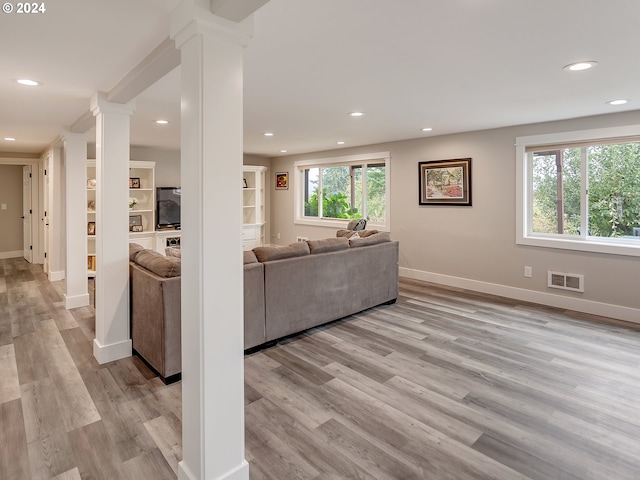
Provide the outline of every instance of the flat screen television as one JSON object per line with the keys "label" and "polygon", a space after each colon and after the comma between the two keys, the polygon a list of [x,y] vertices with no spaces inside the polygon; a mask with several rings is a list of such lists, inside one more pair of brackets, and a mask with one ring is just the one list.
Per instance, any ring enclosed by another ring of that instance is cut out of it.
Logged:
{"label": "flat screen television", "polygon": [[156,228],[180,228],[181,222],[180,218],[181,206],[181,187],[156,187]]}

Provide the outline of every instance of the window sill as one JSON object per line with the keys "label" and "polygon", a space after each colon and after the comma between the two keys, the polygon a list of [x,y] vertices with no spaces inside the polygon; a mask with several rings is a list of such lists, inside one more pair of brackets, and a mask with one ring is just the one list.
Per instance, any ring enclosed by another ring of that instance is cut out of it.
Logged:
{"label": "window sill", "polygon": [[526,236],[516,239],[516,244],[524,245],[578,251],[640,257],[640,237],[618,238],[613,241],[610,239],[583,238],[579,237],[571,238],[555,238],[539,236]]}
{"label": "window sill", "polygon": [[[332,219],[316,219],[302,218],[298,218],[293,222],[298,225],[304,225],[324,227],[329,227],[339,229],[346,229],[347,226],[350,220]],[[387,224],[373,223],[367,222],[366,230],[370,230],[374,229],[384,231],[389,231]]]}

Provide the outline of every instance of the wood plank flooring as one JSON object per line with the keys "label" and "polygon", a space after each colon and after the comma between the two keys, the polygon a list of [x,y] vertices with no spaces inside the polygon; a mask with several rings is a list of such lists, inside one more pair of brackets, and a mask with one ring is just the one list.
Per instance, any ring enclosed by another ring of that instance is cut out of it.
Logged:
{"label": "wood plank flooring", "polygon": [[[245,357],[246,454],[252,480],[405,479],[547,479],[640,479],[640,326],[402,279],[400,299],[394,305],[378,307],[306,333]],[[50,284],[39,267],[18,259],[0,260],[0,479],[175,479],[181,452],[181,383],[166,386],[136,357],[99,366],[92,355],[94,313],[91,307],[65,311],[59,282]]]}

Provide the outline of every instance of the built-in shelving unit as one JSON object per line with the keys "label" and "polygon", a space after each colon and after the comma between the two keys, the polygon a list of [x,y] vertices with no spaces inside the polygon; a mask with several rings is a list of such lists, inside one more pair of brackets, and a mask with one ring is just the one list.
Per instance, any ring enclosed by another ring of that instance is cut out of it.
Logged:
{"label": "built-in shelving unit", "polygon": [[[136,204],[129,209],[129,232],[130,240],[150,249],[154,249],[155,211],[155,162],[130,161],[129,198],[135,199]],[[88,160],[87,165],[87,266],[89,278],[95,276],[96,270],[96,199],[96,169],[95,160]]]}
{"label": "built-in shelving unit", "polygon": [[259,166],[251,166],[245,165],[243,168],[243,250],[250,250],[255,247],[265,244],[265,184],[267,167]]}

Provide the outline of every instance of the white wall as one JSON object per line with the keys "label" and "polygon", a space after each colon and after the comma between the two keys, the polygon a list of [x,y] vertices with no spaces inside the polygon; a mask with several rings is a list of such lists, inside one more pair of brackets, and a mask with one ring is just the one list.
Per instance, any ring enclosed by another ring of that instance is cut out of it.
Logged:
{"label": "white wall", "polygon": [[[391,237],[400,241],[400,257],[401,273],[468,288],[633,320],[640,320],[640,296],[636,293],[640,282],[640,258],[568,251],[515,245],[515,184],[516,176],[515,137],[640,123],[640,111],[626,113],[442,136],[427,136],[419,139],[272,159],[271,170],[290,171],[290,179],[294,180],[292,163],[296,160],[383,151],[391,151]],[[472,185],[473,207],[418,206],[418,161],[472,157]],[[335,229],[294,225],[292,184],[288,190],[276,191],[271,195],[271,242],[284,244],[294,242],[297,235],[319,238],[335,235]],[[550,290],[546,286],[546,270],[583,274],[585,278],[585,290],[583,294]],[[524,265],[533,267],[533,278],[524,278],[523,272]],[[626,307],[610,313],[609,305]],[[275,240],[279,231],[282,240]]]}

